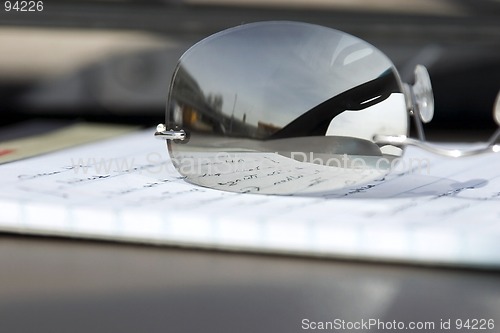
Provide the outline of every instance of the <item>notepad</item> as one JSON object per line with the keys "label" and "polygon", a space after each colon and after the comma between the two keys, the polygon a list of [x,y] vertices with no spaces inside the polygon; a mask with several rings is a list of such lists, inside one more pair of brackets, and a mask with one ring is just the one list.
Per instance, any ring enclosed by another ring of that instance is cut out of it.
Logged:
{"label": "notepad", "polygon": [[277,196],[227,192],[196,186],[186,182],[171,164],[164,142],[154,139],[149,130],[63,150],[41,156],[0,165],[0,231],[163,245],[250,252],[292,255],[477,267],[500,268],[500,153],[459,159],[439,157],[408,147],[401,164],[388,175],[371,182],[336,191],[323,191],[317,194],[298,193],[292,196]]}

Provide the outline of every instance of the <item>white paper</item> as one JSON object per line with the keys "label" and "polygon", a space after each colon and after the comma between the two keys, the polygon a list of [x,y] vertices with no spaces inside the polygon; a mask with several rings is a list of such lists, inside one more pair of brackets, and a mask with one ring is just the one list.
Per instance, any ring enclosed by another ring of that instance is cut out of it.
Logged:
{"label": "white paper", "polygon": [[0,231],[40,234],[222,249],[334,257],[471,266],[500,267],[500,153],[459,159],[437,157],[415,149],[407,149],[401,166],[384,178],[361,186],[313,195],[277,196],[231,193],[195,186],[184,181],[171,164],[163,142],[154,139],[150,130],[86,145],[0,166]]}

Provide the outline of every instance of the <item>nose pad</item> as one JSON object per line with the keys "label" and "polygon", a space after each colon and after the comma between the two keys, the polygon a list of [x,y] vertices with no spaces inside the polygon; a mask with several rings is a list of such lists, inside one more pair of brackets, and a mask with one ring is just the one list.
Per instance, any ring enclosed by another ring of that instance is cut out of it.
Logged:
{"label": "nose pad", "polygon": [[496,97],[495,104],[493,110],[493,114],[495,122],[500,126],[500,90]]}
{"label": "nose pad", "polygon": [[422,123],[429,123],[432,119],[434,114],[434,99],[429,74],[425,66],[421,65],[417,65],[414,70],[415,82],[411,87],[409,84],[403,83],[403,89],[405,97],[407,110],[413,117],[419,139],[425,142],[425,136]]}
{"label": "nose pad", "polygon": [[500,147],[500,145],[495,144],[499,141],[500,137],[500,91],[499,91],[496,97],[494,106],[493,107],[493,117],[495,121],[499,127],[497,130],[490,139],[489,141],[489,145],[492,146],[496,145],[497,146]]}
{"label": "nose pad", "polygon": [[415,114],[420,118],[423,123],[427,123],[431,121],[433,117],[434,113],[434,99],[433,95],[432,86],[429,74],[425,66],[421,65],[417,65],[414,71],[415,79],[415,83],[411,86],[409,86],[410,93],[413,106],[412,109]]}

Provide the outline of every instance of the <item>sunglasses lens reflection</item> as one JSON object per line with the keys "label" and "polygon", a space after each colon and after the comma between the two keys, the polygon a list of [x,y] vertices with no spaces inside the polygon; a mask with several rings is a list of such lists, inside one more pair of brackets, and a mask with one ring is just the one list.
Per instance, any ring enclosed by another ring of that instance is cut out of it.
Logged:
{"label": "sunglasses lens reflection", "polygon": [[389,145],[382,146],[372,142],[373,135],[408,135],[408,116],[401,82],[392,62],[376,48],[357,38],[333,29],[309,24],[292,22],[263,22],[236,27],[211,36],[193,46],[179,60],[171,85],[167,104],[166,121],[167,129],[183,129],[189,136],[189,140],[168,141],[169,152],[176,168],[188,181],[199,185],[228,191],[278,194],[317,193],[353,186],[383,177],[403,153],[401,148]]}

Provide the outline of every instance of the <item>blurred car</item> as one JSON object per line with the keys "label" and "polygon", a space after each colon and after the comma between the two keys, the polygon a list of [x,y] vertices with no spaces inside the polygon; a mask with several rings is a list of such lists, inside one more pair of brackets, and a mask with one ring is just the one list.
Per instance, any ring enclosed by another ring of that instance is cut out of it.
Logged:
{"label": "blurred car", "polygon": [[6,125],[33,117],[82,118],[99,121],[128,122],[153,125],[163,118],[165,102],[172,73],[178,58],[193,43],[217,31],[246,22],[269,20],[290,20],[314,23],[338,29],[362,38],[379,48],[391,58],[407,83],[413,80],[413,68],[420,63],[429,69],[433,85],[436,104],[436,115],[430,128],[441,129],[472,128],[479,129],[492,127],[491,112],[495,97],[500,88],[500,59],[497,54],[500,47],[500,2],[495,0],[415,1],[390,0],[376,1],[315,1],[181,0],[175,1],[106,1],[57,2],[44,3],[43,12],[4,11],[0,20],[0,89],[2,124]]}

